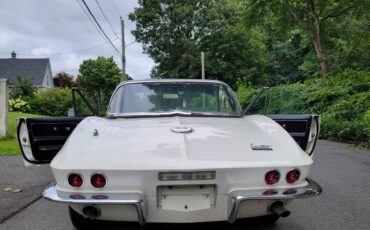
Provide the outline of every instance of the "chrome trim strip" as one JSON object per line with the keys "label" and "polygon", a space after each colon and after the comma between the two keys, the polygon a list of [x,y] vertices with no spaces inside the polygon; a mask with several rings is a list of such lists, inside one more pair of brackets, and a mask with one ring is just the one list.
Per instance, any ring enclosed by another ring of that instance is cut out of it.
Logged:
{"label": "chrome trim strip", "polygon": [[[147,213],[144,195],[140,193],[120,194],[104,194],[100,193],[94,194],[85,194],[87,193],[82,194],[81,191],[76,191],[76,193],[70,193],[58,192],[55,187],[55,185],[51,185],[46,188],[43,192],[42,196],[47,200],[55,202],[71,204],[96,205],[133,205],[136,209],[140,225],[145,225],[146,221],[146,213]],[[84,199],[73,199],[68,196],[78,194],[84,196]],[[94,199],[91,197],[95,195],[104,195],[108,197],[107,199]]]}
{"label": "chrome trim strip", "polygon": [[[322,193],[322,189],[316,182],[311,179],[307,178],[308,185],[301,187],[292,188],[297,190],[297,192],[293,194],[283,194],[286,190],[291,188],[281,188],[276,189],[272,188],[253,190],[248,190],[234,191],[229,194],[228,205],[228,222],[233,223],[236,221],[239,207],[242,202],[246,200],[283,200],[294,199],[307,198],[311,197],[316,196]],[[264,192],[271,189],[277,191],[277,193],[272,195],[263,195]]]}

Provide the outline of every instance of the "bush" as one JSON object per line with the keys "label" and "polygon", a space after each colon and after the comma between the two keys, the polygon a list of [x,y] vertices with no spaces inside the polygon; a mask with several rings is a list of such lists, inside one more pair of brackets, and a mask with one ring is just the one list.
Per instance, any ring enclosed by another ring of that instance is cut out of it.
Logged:
{"label": "bush", "polygon": [[[362,142],[368,142],[370,135],[370,73],[362,71],[345,70],[335,75],[307,80],[303,83],[299,83],[277,86],[270,89],[268,113],[287,113],[294,114],[311,113],[320,114],[322,118],[321,127],[321,137],[339,141]],[[244,86],[239,86],[237,94],[241,103],[246,102],[245,98],[250,97],[247,92],[248,88]],[[249,91],[251,93],[256,91]]]}
{"label": "bush", "polygon": [[38,93],[32,98],[30,98],[29,105],[30,103],[31,112],[36,114],[40,114],[50,116],[67,116],[68,112],[68,109],[72,107],[72,99],[71,90],[67,88],[61,89],[63,88],[55,88],[47,91]]}
{"label": "bush", "polygon": [[36,89],[33,86],[31,82],[26,78],[19,76],[17,76],[17,84],[10,88],[10,98],[14,99],[18,98],[27,97],[34,97],[32,96],[36,93]]}
{"label": "bush", "polygon": [[9,99],[9,111],[14,112],[23,112],[25,113],[30,111],[30,107],[27,101],[23,100],[20,98],[16,98],[14,99]]}
{"label": "bush", "polygon": [[299,83],[294,83],[296,84],[284,85],[280,86],[271,88],[269,93],[268,112],[270,114],[294,114],[292,113],[299,114],[310,113],[310,109],[303,103],[306,99],[306,95],[303,93],[305,89],[306,85]]}
{"label": "bush", "polygon": [[306,104],[307,104],[313,108],[311,109],[317,113],[322,113],[332,104],[337,102],[337,100],[344,99],[352,95],[363,92],[370,93],[370,73],[365,72],[361,71],[345,70],[343,72],[333,76],[329,76],[325,78],[318,78],[306,81],[305,84],[307,86],[306,90],[307,98]]}
{"label": "bush", "polygon": [[240,104],[243,109],[246,108],[246,107],[254,96],[256,95],[259,90],[259,88],[253,87],[248,87],[242,84],[238,84],[236,93]]}
{"label": "bush", "polygon": [[331,105],[327,110],[322,116],[322,136],[331,139],[343,141],[352,141],[356,142],[369,140],[369,133],[370,119],[367,119],[365,115],[370,106],[370,93],[359,93],[349,97],[346,99],[342,99]]}

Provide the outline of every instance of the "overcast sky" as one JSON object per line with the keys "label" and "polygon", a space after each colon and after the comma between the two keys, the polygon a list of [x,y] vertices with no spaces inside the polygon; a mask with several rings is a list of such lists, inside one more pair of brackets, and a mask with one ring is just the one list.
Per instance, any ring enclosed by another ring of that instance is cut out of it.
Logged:
{"label": "overcast sky", "polygon": [[[77,76],[79,66],[83,60],[103,56],[108,57],[113,56],[116,63],[121,68],[121,57],[106,41],[89,18],[85,14],[79,3],[83,6],[81,0],[0,0],[0,58],[10,58],[10,53],[14,50],[17,54],[17,58],[50,58],[53,74],[63,71]],[[128,15],[137,5],[137,0],[97,0],[106,15],[117,35],[121,38],[120,23],[119,17],[122,16],[125,20],[126,27],[125,34],[126,45],[136,41],[130,32],[136,25],[128,19]],[[127,73],[135,79],[144,79],[149,78],[149,74],[154,63],[148,56],[142,53],[142,44],[136,42],[126,48],[127,69]],[[113,42],[120,51],[121,49],[121,43],[104,18],[97,5],[96,0],[84,0],[88,5],[108,36]]]}

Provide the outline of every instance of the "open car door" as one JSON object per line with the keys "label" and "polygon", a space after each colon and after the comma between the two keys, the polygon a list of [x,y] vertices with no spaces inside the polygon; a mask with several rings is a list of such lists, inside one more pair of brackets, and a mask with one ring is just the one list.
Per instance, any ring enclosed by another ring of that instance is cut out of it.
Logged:
{"label": "open car door", "polygon": [[[86,99],[77,88],[72,88],[73,107],[68,112],[69,116],[57,117],[44,117],[22,118],[17,119],[17,125],[16,129],[18,142],[26,165],[35,165],[49,163],[63,146],[69,136],[79,123],[87,116],[96,114],[91,106]],[[84,106],[82,104],[78,105],[77,102],[85,103]]]}
{"label": "open car door", "polygon": [[[252,101],[244,111],[245,114],[263,114],[269,117],[275,121],[283,127],[293,138],[297,143],[308,155],[312,156],[316,145],[317,140],[319,136],[320,124],[320,116],[312,114],[287,114],[288,110],[284,110],[284,107],[280,110],[274,109],[275,110],[269,109],[269,104],[270,100],[289,100],[286,98],[269,98],[269,88],[265,87],[252,99]],[[289,98],[289,95],[285,95],[285,96]]]}

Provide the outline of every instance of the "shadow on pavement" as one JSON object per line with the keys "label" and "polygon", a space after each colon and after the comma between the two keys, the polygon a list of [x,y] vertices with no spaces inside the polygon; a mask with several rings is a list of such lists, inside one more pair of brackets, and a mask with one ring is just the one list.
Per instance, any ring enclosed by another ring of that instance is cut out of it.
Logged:
{"label": "shadow on pavement", "polygon": [[147,230],[186,230],[190,229],[193,230],[216,229],[231,230],[252,229],[267,230],[275,228],[275,224],[265,222],[265,219],[262,217],[255,218],[251,218],[239,220],[234,224],[230,224],[227,222],[213,222],[207,223],[185,224],[148,224],[142,228],[136,223],[127,222],[97,221],[94,222],[94,226],[88,229],[96,230],[100,229],[111,230],[123,230],[121,229],[130,230],[136,230],[140,229]]}

